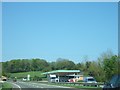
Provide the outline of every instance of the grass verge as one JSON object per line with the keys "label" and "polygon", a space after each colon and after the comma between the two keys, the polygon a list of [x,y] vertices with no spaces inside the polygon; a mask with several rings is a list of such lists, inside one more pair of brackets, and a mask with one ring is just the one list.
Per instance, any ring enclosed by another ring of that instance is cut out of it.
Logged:
{"label": "grass verge", "polygon": [[10,83],[6,82],[4,82],[2,86],[2,89],[0,90],[12,90],[12,85]]}
{"label": "grass verge", "polygon": [[50,85],[63,86],[75,88],[83,89],[96,90],[102,90],[102,88],[98,87],[89,86],[85,86],[75,85],[71,85],[63,84],[65,85],[61,84],[53,83],[49,83]]}

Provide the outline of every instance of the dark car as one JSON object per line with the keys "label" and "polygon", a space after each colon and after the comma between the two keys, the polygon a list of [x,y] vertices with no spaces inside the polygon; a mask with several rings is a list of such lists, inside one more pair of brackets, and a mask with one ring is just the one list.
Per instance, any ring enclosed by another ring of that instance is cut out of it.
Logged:
{"label": "dark car", "polygon": [[113,76],[111,80],[109,81],[111,82],[106,83],[103,88],[103,90],[111,90],[115,89],[120,90],[120,74],[118,75]]}
{"label": "dark car", "polygon": [[17,78],[16,76],[13,80],[13,82],[17,82]]}

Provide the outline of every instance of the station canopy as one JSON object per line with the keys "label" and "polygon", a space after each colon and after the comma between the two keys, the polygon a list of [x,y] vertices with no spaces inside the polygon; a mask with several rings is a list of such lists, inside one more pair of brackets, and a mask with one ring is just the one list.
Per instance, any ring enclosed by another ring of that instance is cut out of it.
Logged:
{"label": "station canopy", "polygon": [[77,74],[80,73],[80,70],[53,70],[55,71],[46,72],[41,74],[47,75],[51,74],[55,74],[60,76],[64,76],[73,74]]}

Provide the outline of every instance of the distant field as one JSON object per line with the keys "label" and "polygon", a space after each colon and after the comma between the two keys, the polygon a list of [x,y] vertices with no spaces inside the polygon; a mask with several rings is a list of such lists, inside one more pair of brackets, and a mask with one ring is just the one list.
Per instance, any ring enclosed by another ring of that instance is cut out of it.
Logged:
{"label": "distant field", "polygon": [[27,77],[28,73],[30,76],[31,77],[38,76],[39,77],[43,77],[45,76],[41,74],[43,73],[39,71],[34,71],[30,72],[25,72],[15,73],[11,73],[11,77],[15,77],[20,78]]}

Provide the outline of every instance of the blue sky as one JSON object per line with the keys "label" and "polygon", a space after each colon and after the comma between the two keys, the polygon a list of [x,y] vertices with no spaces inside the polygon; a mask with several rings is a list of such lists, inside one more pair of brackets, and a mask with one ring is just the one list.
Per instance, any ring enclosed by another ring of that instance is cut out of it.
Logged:
{"label": "blue sky", "polygon": [[89,60],[97,60],[97,59],[100,55],[102,53],[109,49],[115,54],[119,53],[118,52],[118,24],[117,19],[118,21],[117,3],[85,3],[81,2],[77,3],[42,3],[38,2],[40,3],[3,3],[3,11],[2,15],[3,15],[2,21],[3,27],[2,37],[3,51],[3,61],[12,60],[10,59],[27,58],[29,59],[34,58],[42,58],[47,60],[48,61],[54,61],[58,58],[64,58],[72,60],[76,62],[81,62],[85,56],[87,56]]}

